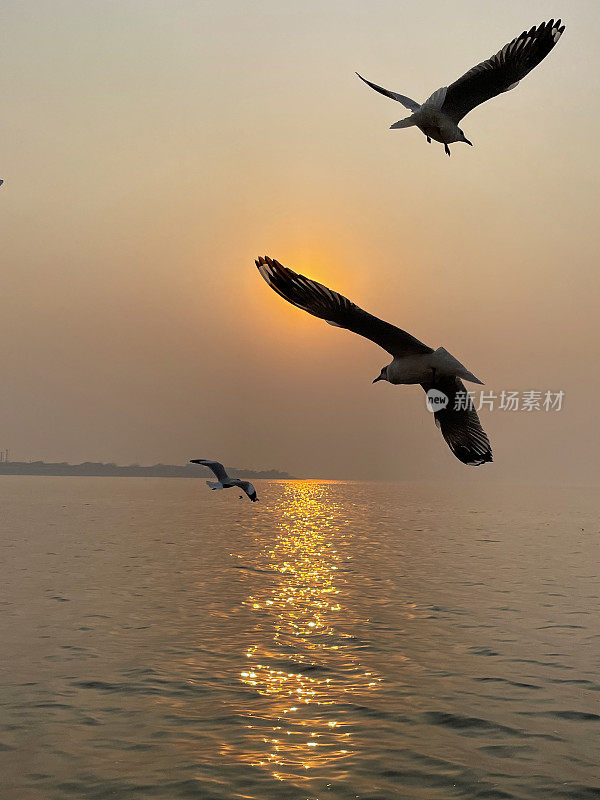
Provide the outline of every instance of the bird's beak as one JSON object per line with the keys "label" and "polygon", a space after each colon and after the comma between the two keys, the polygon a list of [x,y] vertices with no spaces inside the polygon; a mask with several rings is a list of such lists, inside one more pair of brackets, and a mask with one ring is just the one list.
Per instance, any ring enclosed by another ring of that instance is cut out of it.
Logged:
{"label": "bird's beak", "polygon": [[199,460],[195,459],[193,459],[188,462],[190,463],[199,463]]}
{"label": "bird's beak", "polygon": [[465,138],[462,140],[469,145],[472,146],[473,146],[472,142]]}
{"label": "bird's beak", "polygon": [[372,382],[373,384],[383,379],[384,378],[380,375],[379,374]]}

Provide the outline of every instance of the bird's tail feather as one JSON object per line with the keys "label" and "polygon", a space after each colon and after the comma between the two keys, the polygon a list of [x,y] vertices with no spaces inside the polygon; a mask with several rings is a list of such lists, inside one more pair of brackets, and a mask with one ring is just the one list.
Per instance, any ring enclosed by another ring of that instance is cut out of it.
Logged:
{"label": "bird's tail feather", "polygon": [[484,382],[479,379],[471,372],[465,369],[460,373],[460,377],[463,379],[477,384],[484,385]]}
{"label": "bird's tail feather", "polygon": [[412,115],[391,125],[389,129],[397,129],[410,127],[416,124]]}

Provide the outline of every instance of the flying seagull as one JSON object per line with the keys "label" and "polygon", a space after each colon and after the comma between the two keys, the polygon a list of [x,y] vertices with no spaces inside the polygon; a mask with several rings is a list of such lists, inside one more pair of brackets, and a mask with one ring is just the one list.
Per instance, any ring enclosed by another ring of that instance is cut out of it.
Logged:
{"label": "flying seagull", "polygon": [[258,500],[255,488],[250,482],[230,477],[227,473],[224,467],[220,462],[203,459],[192,459],[189,463],[196,463],[207,467],[213,472],[218,481],[206,481],[207,485],[213,490],[223,489],[237,487],[244,491],[252,502],[257,502]]}
{"label": "flying seagull", "polygon": [[392,362],[383,368],[373,383],[384,379],[393,384],[420,384],[430,399],[431,392],[445,401],[434,412],[435,421],[453,454],[463,463],[476,466],[492,461],[491,446],[461,379],[483,384],[443,347],[434,350],[406,332],[366,312],[343,296],[319,283],[294,272],[269,257],[261,257],[255,262],[261,275],[274,291],[292,304],[334,326],[344,328],[371,340],[389,353],[393,358]]}
{"label": "flying seagull", "polygon": [[391,130],[416,126],[426,135],[428,143],[433,139],[444,144],[445,152],[450,156],[449,143],[462,142],[472,145],[458,125],[462,118],[480,104],[513,88],[548,55],[560,38],[565,28],[560,19],[555,22],[551,20],[522,33],[489,59],[478,64],[449,86],[437,89],[422,105],[403,95],[386,89],[367,80],[357,73],[358,77],[379,93],[399,102],[411,111],[412,115],[391,125]]}

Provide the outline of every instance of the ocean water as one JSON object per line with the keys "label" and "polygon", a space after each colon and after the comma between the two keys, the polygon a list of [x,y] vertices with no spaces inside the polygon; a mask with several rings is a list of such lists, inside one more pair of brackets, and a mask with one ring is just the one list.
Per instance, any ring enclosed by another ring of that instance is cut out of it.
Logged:
{"label": "ocean water", "polygon": [[1,533],[0,696],[1,800],[200,798],[207,800],[402,800],[600,798],[600,586],[600,538],[595,489],[436,486],[305,481],[256,482],[261,502],[253,505],[233,490],[212,493],[201,480],[1,477],[0,482]]}

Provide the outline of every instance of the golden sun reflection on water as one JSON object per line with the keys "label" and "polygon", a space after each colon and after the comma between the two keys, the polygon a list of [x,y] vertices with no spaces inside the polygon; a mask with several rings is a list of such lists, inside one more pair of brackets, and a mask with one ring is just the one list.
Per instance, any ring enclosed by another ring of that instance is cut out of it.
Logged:
{"label": "golden sun reflection on water", "polygon": [[358,657],[362,644],[352,631],[358,620],[344,601],[347,596],[345,570],[351,558],[348,540],[338,506],[331,499],[331,485],[298,481],[287,484],[281,503],[271,511],[277,515],[278,534],[264,545],[259,557],[263,569],[276,574],[276,582],[259,589],[245,601],[256,615],[255,642],[247,648],[240,679],[258,700],[247,718],[248,736],[242,760],[269,769],[273,776],[282,780],[314,774],[315,769],[349,757],[353,751],[352,705],[377,688],[381,678],[361,666]]}

